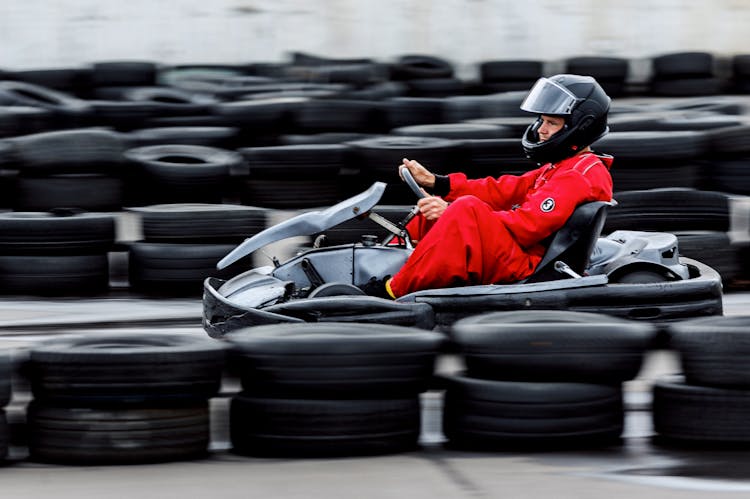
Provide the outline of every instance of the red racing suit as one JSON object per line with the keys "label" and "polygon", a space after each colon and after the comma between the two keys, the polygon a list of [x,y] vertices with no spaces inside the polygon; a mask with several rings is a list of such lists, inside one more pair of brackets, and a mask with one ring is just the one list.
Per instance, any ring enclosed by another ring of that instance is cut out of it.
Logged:
{"label": "red racing suit", "polygon": [[397,297],[419,290],[469,285],[516,282],[529,276],[540,262],[546,250],[547,238],[561,228],[579,204],[596,200],[611,201],[613,185],[609,171],[612,161],[612,156],[600,156],[590,152],[584,152],[554,164],[548,164],[519,176],[511,175],[470,180],[462,173],[449,174],[450,190],[444,198],[450,204],[437,221],[430,222],[419,216],[409,224],[408,230],[418,244],[403,267],[390,280],[390,290]]}

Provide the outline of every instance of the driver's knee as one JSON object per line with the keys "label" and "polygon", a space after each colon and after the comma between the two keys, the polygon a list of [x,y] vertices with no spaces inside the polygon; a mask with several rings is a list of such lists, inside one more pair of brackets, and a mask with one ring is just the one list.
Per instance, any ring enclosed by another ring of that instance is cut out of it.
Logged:
{"label": "driver's knee", "polygon": [[446,210],[446,214],[450,212],[455,213],[473,211],[480,207],[487,207],[486,203],[477,197],[472,195],[466,195],[458,198],[454,201],[450,203]]}

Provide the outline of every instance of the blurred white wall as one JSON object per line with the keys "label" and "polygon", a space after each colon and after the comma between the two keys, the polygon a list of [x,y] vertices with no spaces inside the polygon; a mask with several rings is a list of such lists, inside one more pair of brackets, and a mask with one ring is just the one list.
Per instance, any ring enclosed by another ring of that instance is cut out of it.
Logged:
{"label": "blurred white wall", "polygon": [[4,0],[0,6],[0,68],[13,70],[77,66],[92,62],[129,59],[171,63],[226,63],[282,61],[291,50],[332,57],[371,57],[385,62],[405,53],[436,54],[451,60],[464,73],[482,60],[527,58],[550,61],[578,55],[608,55],[641,60],[667,52],[695,50],[712,52],[720,56],[750,52],[750,0]]}

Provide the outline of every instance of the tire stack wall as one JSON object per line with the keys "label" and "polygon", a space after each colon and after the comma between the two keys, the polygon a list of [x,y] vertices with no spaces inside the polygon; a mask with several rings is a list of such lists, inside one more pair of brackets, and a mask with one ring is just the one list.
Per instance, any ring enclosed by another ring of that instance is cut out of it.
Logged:
{"label": "tire stack wall", "polygon": [[539,311],[535,312],[499,312],[480,315],[460,320],[452,326],[450,336],[463,358],[466,368],[465,374],[445,377],[443,431],[450,446],[470,450],[495,450],[513,448],[576,448],[617,444],[623,429],[622,382],[635,377],[639,372],[643,355],[653,340],[655,332],[651,326],[589,313]]}
{"label": "tire stack wall", "polygon": [[233,396],[230,403],[230,431],[233,451],[243,455],[297,457],[347,456],[404,452],[415,449],[420,435],[420,394],[428,389],[433,374],[436,355],[444,337],[439,333],[389,325],[320,323],[316,324],[283,324],[246,328],[231,332],[226,338],[231,345],[229,367],[241,380],[242,391]]}
{"label": "tire stack wall", "polygon": [[653,407],[652,414],[655,432],[660,441],[667,444],[703,448],[707,447],[747,449],[750,444],[750,425],[747,420],[750,407],[750,380],[746,360],[748,353],[747,327],[750,322],[746,316],[695,319],[669,325],[667,332],[673,349],[678,352],[683,372],[656,380],[653,389]]}
{"label": "tire stack wall", "polygon": [[29,458],[34,461],[62,464],[131,464],[196,459],[207,455],[210,437],[208,400],[218,393],[225,362],[224,345],[209,339],[185,335],[149,333],[139,334],[107,333],[90,337],[70,336],[42,342],[31,349],[26,367],[33,397],[27,408],[27,426]]}

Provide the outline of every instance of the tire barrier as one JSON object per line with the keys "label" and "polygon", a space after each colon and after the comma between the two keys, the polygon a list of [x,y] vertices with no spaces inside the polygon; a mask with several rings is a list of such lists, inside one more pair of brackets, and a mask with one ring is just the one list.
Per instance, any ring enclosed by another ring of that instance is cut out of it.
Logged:
{"label": "tire barrier", "polygon": [[221,203],[223,195],[222,191],[228,180],[232,169],[240,166],[243,162],[242,157],[236,152],[210,147],[190,145],[159,145],[129,149],[123,154],[133,168],[129,181],[133,191],[140,190],[136,193],[143,199],[142,204],[180,203],[188,202],[209,203]]}
{"label": "tire barrier", "polygon": [[347,456],[404,452],[417,448],[420,429],[420,393],[427,390],[433,375],[435,359],[444,335],[434,332],[388,325],[319,323],[315,324],[281,324],[253,327],[230,332],[226,338],[230,345],[229,367],[241,380],[242,391],[231,399],[230,428],[233,450],[239,454],[287,456]]}
{"label": "tire barrier", "polygon": [[205,243],[173,242],[167,243],[140,241],[133,241],[128,244],[128,279],[130,288],[135,292],[148,295],[175,296],[200,296],[202,292],[202,283],[207,277],[228,278],[252,268],[252,259],[246,259],[219,271],[215,268],[217,262],[237,246],[233,243]]}
{"label": "tire barrier", "polygon": [[607,445],[618,442],[623,429],[622,382],[632,379],[639,373],[644,354],[654,341],[657,330],[653,325],[637,323],[600,314],[557,311],[490,312],[460,320],[451,327],[450,338],[456,345],[466,367],[466,374],[443,377],[445,394],[443,418],[443,430],[449,445],[464,449],[489,450],[512,448],[566,448]]}
{"label": "tire barrier", "polygon": [[723,81],[715,76],[715,62],[712,54],[704,52],[680,52],[661,55],[652,59],[653,76],[650,82],[650,89],[653,94],[659,96],[686,96],[715,95],[721,93]]}
{"label": "tire barrier", "polygon": [[75,208],[90,211],[119,211],[123,205],[123,180],[125,142],[121,136],[110,131],[90,129],[72,129],[38,133],[7,139],[7,144],[12,150],[12,166],[18,171],[11,203],[15,211],[45,211],[60,208]]}
{"label": "tire barrier", "polygon": [[247,171],[243,174],[239,172],[233,177],[244,186],[239,195],[244,204],[267,207],[284,208],[302,208],[331,205],[345,198],[342,194],[340,173],[347,163],[349,148],[341,144],[311,144],[299,145],[244,148],[237,149],[245,160]]}
{"label": "tire barrier", "polygon": [[575,57],[565,60],[566,73],[575,74],[589,75],[595,78],[610,97],[620,97],[625,93],[626,81],[629,75],[629,63],[627,59],[615,57]]}
{"label": "tire barrier", "polygon": [[33,398],[27,409],[30,460],[63,464],[129,464],[194,459],[207,455],[209,440],[209,422],[208,399],[218,393],[225,361],[225,344],[208,339],[182,334],[105,334],[92,337],[72,336],[47,341],[30,349],[28,370]]}
{"label": "tire barrier", "polygon": [[51,213],[35,212],[12,212],[0,214],[0,288],[4,294],[71,296],[83,296],[100,294],[108,290],[109,283],[109,264],[107,256],[115,244],[115,219],[110,214],[82,213],[75,210],[59,209]]}
{"label": "tire barrier", "polygon": [[254,235],[266,228],[269,209],[241,205],[193,203],[178,203],[129,208],[139,215],[141,230],[145,241],[164,243],[172,242],[197,243],[239,243],[245,238]]}
{"label": "tire barrier", "polygon": [[12,392],[11,376],[12,366],[11,355],[6,351],[0,351],[0,462],[7,458],[10,438],[10,431],[6,415],[5,408],[11,400]]}
{"label": "tire barrier", "polygon": [[[441,173],[460,169],[473,177],[523,173],[533,167],[517,142],[531,120],[518,108],[533,82],[548,71],[546,62],[531,60],[493,60],[477,63],[478,81],[459,79],[450,61],[429,55],[408,54],[386,64],[370,59],[334,59],[299,53],[282,63],[233,65],[167,65],[152,61],[101,61],[79,68],[3,71],[0,83],[0,190],[3,208],[19,212],[41,212],[63,208],[95,212],[118,212],[126,208],[178,203],[237,204],[283,210],[325,206],[362,191],[375,180],[388,182],[384,205],[409,205],[413,200],[393,171],[403,156],[414,157]],[[745,168],[750,155],[747,103],[740,94],[716,96],[716,89],[742,93],[750,73],[747,54],[737,54],[727,61],[728,77],[715,69],[722,65],[710,52],[679,52],[653,56],[647,81],[629,81],[631,61],[616,57],[578,56],[559,61],[565,71],[594,75],[614,96],[610,117],[612,132],[594,145],[597,150],[615,155],[613,171],[616,198],[624,206],[631,191],[691,188],[739,199],[750,194]],[[738,237],[741,217],[730,210],[731,227],[722,221],[710,226],[685,221],[679,228],[671,224],[662,230],[683,232],[684,250],[691,254],[717,247],[715,259],[727,285],[742,286],[747,272],[741,262],[747,236]],[[325,145],[344,149],[334,161],[312,152],[306,157],[283,151],[277,159],[256,156],[264,149]],[[338,174],[314,172],[318,169],[339,163]],[[289,167],[309,165],[307,174],[297,167],[282,174],[278,164]],[[730,235],[729,251],[718,251],[718,245]],[[80,279],[72,261],[67,263],[73,279]],[[643,207],[627,216],[640,220]],[[613,209],[609,220],[616,221],[618,209]],[[668,94],[669,99],[650,99]]]}
{"label": "tire barrier", "polygon": [[653,388],[653,402],[652,417],[658,441],[666,444],[692,447],[747,448],[750,443],[750,427],[747,423],[747,415],[750,408],[750,373],[744,360],[748,352],[747,328],[750,321],[746,316],[695,319],[669,324],[666,331],[670,341],[670,347],[678,353],[682,369],[680,375],[666,376],[657,380]]}

